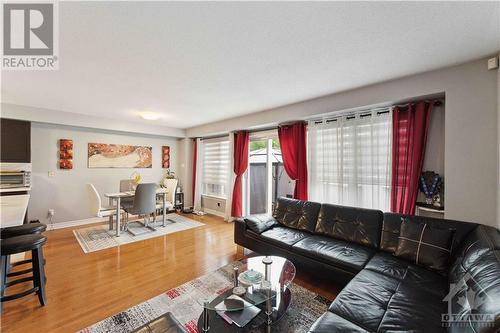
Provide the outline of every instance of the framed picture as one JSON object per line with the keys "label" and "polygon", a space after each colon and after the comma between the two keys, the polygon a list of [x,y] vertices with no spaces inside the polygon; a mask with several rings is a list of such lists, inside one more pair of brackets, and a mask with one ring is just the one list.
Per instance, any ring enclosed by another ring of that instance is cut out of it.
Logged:
{"label": "framed picture", "polygon": [[152,168],[152,147],[148,146],[122,145],[118,144],[88,143],[88,168]]}
{"label": "framed picture", "polygon": [[170,168],[170,147],[168,146],[162,146],[162,168]]}
{"label": "framed picture", "polygon": [[73,167],[73,140],[69,139],[60,139],[59,142],[59,165],[60,169],[72,169]]}

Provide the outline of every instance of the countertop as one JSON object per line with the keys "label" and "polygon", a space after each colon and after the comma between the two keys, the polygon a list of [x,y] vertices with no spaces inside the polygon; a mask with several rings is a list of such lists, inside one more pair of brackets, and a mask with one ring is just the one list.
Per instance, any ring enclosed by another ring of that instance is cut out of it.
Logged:
{"label": "countertop", "polygon": [[31,187],[18,187],[14,188],[4,188],[0,189],[0,193],[9,192],[29,192],[31,189]]}
{"label": "countertop", "polygon": [[0,196],[0,227],[7,227],[19,225],[23,224],[25,215],[27,210],[30,194],[21,194],[17,195],[8,195]]}

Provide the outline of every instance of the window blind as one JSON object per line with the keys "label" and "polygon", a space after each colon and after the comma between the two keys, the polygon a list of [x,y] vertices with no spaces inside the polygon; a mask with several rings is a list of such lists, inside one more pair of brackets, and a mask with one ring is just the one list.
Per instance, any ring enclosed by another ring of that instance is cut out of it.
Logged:
{"label": "window blind", "polygon": [[208,140],[204,141],[203,146],[203,194],[221,196],[227,196],[227,183],[229,175],[228,173],[229,169],[229,140]]}

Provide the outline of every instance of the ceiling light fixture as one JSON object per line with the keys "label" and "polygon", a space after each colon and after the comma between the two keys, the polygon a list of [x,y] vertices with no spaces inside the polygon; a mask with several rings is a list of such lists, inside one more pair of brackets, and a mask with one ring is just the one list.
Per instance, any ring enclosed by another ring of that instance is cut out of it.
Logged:
{"label": "ceiling light fixture", "polygon": [[160,114],[155,113],[151,112],[144,112],[139,115],[144,119],[149,120],[157,120],[161,118]]}

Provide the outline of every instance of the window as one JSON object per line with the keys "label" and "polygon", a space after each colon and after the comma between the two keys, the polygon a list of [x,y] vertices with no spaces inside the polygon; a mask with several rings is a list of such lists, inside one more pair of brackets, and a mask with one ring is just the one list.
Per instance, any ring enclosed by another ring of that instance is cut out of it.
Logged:
{"label": "window", "polygon": [[374,111],[366,111],[335,118],[309,122],[308,130],[308,146],[310,178],[309,183],[310,200],[350,206],[379,209],[389,212],[390,204],[391,162],[391,114],[389,109],[381,109]]}
{"label": "window", "polygon": [[226,136],[223,138],[203,140],[203,161],[202,194],[207,195],[223,197],[227,197],[228,193],[229,162],[229,141]]}

